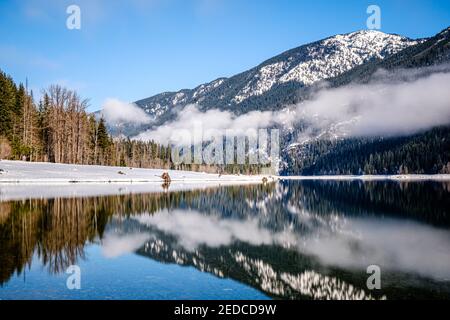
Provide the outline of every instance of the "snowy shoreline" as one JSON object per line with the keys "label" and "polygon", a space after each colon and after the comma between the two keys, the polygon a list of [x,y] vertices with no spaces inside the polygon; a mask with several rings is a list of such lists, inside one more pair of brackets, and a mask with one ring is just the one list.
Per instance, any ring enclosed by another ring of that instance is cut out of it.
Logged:
{"label": "snowy shoreline", "polygon": [[[161,169],[140,169],[134,168],[76,165],[45,163],[34,163],[18,161],[9,161],[1,160],[0,165],[0,202],[27,199],[69,198],[103,196],[111,196],[129,194],[156,193],[199,190],[224,186],[240,186],[263,183],[263,176],[224,175],[168,170],[172,180],[169,188],[163,186],[163,179],[159,177],[165,171]],[[269,182],[279,180],[319,180],[342,181],[425,181],[429,180],[438,181],[450,181],[450,175],[429,175],[351,176],[340,175],[338,176],[266,176]]]}
{"label": "snowy shoreline", "polygon": [[409,174],[405,175],[334,175],[312,176],[282,176],[277,178],[284,180],[324,180],[347,181],[353,180],[370,181],[383,181],[387,180],[396,181],[450,181],[450,174],[437,174],[433,175],[421,174]]}
{"label": "snowy shoreline", "polygon": [[91,165],[79,165],[16,161],[2,160],[0,163],[0,184],[12,184],[16,183],[35,184],[59,184],[92,183],[96,184],[103,183],[162,183],[165,181],[160,177],[164,172],[168,172],[171,179],[171,183],[176,183],[180,182],[187,183],[226,183],[261,182],[264,176],[260,175],[251,176],[247,175],[212,174],[199,172],[156,169],[148,169],[124,167],[118,167]]}
{"label": "snowy shoreline", "polygon": [[[143,169],[123,167],[116,167],[81,165],[74,165],[47,163],[37,163],[1,160],[0,165],[0,201],[10,201],[26,199],[45,199],[57,197],[62,198],[71,198],[101,196],[109,196],[129,194],[154,193],[199,190],[224,186],[236,186],[262,183],[263,176],[229,175],[223,175],[183,171],[168,170],[171,180],[170,187],[164,186],[164,180],[160,177],[165,170],[161,169]],[[271,180],[276,180],[274,176]]]}
{"label": "snowy shoreline", "polygon": [[[68,184],[72,185],[79,184],[152,184],[158,185],[165,181],[160,176],[167,170],[159,169],[147,169],[123,167],[117,167],[90,165],[77,165],[0,160],[0,185],[15,184],[52,184],[57,185]],[[374,181],[386,180],[405,181],[424,181],[428,180],[439,181],[450,181],[450,174],[426,175],[422,174],[400,175],[338,175],[304,176],[235,175],[225,174],[221,175],[207,173],[186,171],[168,170],[172,184],[203,184],[211,186],[222,184],[232,184],[261,183],[265,176],[269,181],[278,180],[351,180]]]}

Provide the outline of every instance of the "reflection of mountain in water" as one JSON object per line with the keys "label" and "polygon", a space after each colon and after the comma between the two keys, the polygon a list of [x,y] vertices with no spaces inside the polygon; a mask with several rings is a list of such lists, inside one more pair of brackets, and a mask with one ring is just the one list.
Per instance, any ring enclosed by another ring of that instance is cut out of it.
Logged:
{"label": "reflection of mountain in water", "polygon": [[[250,285],[278,298],[358,299],[412,297],[450,297],[450,288],[441,278],[446,276],[450,262],[444,258],[449,249],[439,247],[450,244],[447,229],[435,229],[434,225],[448,228],[449,185],[435,183],[420,183],[400,184],[392,182],[306,182],[284,182],[262,186],[228,187],[198,191],[187,191],[164,194],[127,195],[72,199],[34,200],[0,203],[0,281],[5,284],[14,272],[20,273],[35,252],[52,273],[59,273],[82,256],[84,245],[100,239],[106,256],[115,256],[131,250],[161,262],[191,266],[220,277],[228,277]],[[374,261],[388,269],[383,275],[383,291],[370,293],[365,287],[367,276],[365,268]],[[411,233],[422,235],[422,246],[416,249],[400,247],[401,239],[408,238]],[[424,254],[424,262],[411,266],[415,254]],[[398,243],[389,249],[389,241]]]}
{"label": "reflection of mountain in water", "polygon": [[[206,246],[202,246],[193,251],[186,250],[178,245],[175,239],[171,238],[166,241],[164,235],[159,235],[145,243],[145,244],[137,253],[165,263],[174,263],[187,266],[192,266],[204,272],[208,272],[222,278],[227,277],[249,285],[277,298],[300,299],[310,298],[321,299],[373,299],[371,295],[365,291],[358,289],[338,276],[331,270],[327,270],[311,257],[301,255],[294,251],[275,245],[263,245],[257,246],[239,242],[228,246],[213,248]],[[357,276],[351,280],[358,279],[358,283],[364,284],[364,274]]]}

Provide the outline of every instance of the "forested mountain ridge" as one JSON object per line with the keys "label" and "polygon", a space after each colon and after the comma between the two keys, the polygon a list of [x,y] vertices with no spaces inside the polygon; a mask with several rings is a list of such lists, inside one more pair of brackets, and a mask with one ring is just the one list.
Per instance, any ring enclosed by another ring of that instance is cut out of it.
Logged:
{"label": "forested mountain ridge", "polygon": [[[283,174],[321,175],[326,174],[394,174],[423,173],[431,174],[450,173],[450,119],[447,120],[449,125],[419,132],[411,135],[391,137],[389,135],[360,138],[352,138],[338,137],[334,140],[325,134],[304,144],[295,144],[288,146],[294,142],[291,138],[285,140],[286,151],[283,155],[285,162],[282,170]],[[397,78],[401,81],[412,81],[420,77],[426,77],[434,73],[450,73],[450,27],[433,37],[414,46],[409,47],[383,60],[374,60],[353,69],[327,81],[330,88],[338,88],[346,85],[365,84],[379,80],[379,76]],[[309,92],[303,91],[304,96],[308,96]]]}
{"label": "forested mountain ridge", "polygon": [[287,103],[294,103],[295,93],[299,88],[310,86],[318,81],[334,77],[357,66],[376,58],[382,59],[422,41],[371,30],[365,30],[347,34],[337,35],[292,49],[267,60],[256,67],[229,78],[219,78],[209,83],[203,84],[193,89],[186,89],[175,92],[167,92],[134,102],[145,111],[155,120],[152,124],[156,126],[172,119],[184,105],[196,103],[201,110],[215,109],[228,110],[239,115],[254,110],[273,110],[281,107]]}
{"label": "forested mountain ridge", "polygon": [[408,136],[386,138],[382,137],[335,139],[321,139],[315,140],[297,149],[291,149],[286,157],[288,162],[282,172],[287,175],[336,175],[343,174],[356,175],[369,174],[373,175],[380,174],[450,174],[450,126],[446,126]]}

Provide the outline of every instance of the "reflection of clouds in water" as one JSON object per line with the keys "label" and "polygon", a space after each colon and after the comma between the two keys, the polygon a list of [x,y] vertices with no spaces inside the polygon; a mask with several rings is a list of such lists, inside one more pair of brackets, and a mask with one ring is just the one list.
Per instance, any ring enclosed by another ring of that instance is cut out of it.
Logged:
{"label": "reflection of clouds in water", "polygon": [[[344,223],[336,223],[336,217],[331,217],[328,228],[324,222],[316,224],[317,228],[311,233],[300,233],[291,228],[287,228],[281,232],[274,232],[262,226],[256,218],[246,220],[222,219],[216,216],[203,215],[195,211],[177,210],[169,213],[165,211],[154,215],[143,215],[135,218],[141,223],[158,229],[177,238],[179,244],[191,252],[201,245],[216,247],[229,245],[236,240],[254,245],[271,244],[281,245],[285,247],[297,247],[301,253],[315,256],[325,264],[347,268],[356,268],[365,270],[368,265],[377,264],[386,269],[407,272],[413,272],[433,278],[450,278],[450,235],[448,231],[415,222],[392,219],[362,218],[347,218]],[[311,214],[311,219],[317,215]]]}
{"label": "reflection of clouds in water", "polygon": [[408,272],[414,272],[433,278],[450,278],[450,232],[430,226],[410,221],[391,219],[357,218],[348,220],[346,228],[357,233],[358,237],[338,233],[330,234],[323,238],[307,241],[305,246],[306,252],[316,255],[326,264],[358,268],[367,266],[371,264],[377,264],[384,268]]}
{"label": "reflection of clouds in water", "polygon": [[110,258],[115,258],[135,251],[141,247],[150,238],[149,234],[140,233],[124,234],[117,234],[113,232],[107,233],[102,241],[102,253],[105,257]]}
{"label": "reflection of clouds in water", "polygon": [[170,212],[164,211],[154,215],[143,215],[134,218],[141,223],[148,226],[154,226],[160,230],[173,235],[177,237],[180,245],[191,252],[200,245],[206,245],[210,247],[218,247],[224,245],[230,245],[233,241],[237,240],[255,245],[278,243],[288,243],[295,240],[289,232],[274,233],[267,229],[260,227],[257,219],[242,220],[230,219],[221,219],[215,216],[207,216],[194,211],[175,210]]}
{"label": "reflection of clouds in water", "polygon": [[316,237],[320,237],[323,232],[328,233],[331,231],[342,232],[346,232],[344,227],[347,221],[347,219],[336,213],[324,215],[318,214],[296,206],[292,204],[288,204],[286,208],[291,214],[295,215],[298,222],[297,224],[301,224],[303,228],[310,230],[312,234],[310,236]]}

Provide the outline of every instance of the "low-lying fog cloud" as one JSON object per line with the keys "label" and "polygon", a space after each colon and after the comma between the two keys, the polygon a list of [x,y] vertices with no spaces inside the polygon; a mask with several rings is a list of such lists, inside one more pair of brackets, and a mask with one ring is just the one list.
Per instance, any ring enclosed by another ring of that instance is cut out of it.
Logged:
{"label": "low-lying fog cloud", "polygon": [[107,123],[111,125],[120,124],[122,123],[135,124],[137,125],[150,123],[151,119],[147,113],[136,105],[131,103],[126,103],[116,99],[107,99],[104,104],[101,113]]}
{"label": "low-lying fog cloud", "polygon": [[[243,133],[249,129],[268,128],[274,126],[284,129],[294,127],[299,123],[307,124],[308,129],[303,136],[322,130],[327,130],[332,127],[349,136],[389,136],[410,134],[437,126],[450,124],[450,65],[445,65],[440,67],[434,67],[410,70],[398,70],[394,72],[380,71],[373,76],[373,81],[367,84],[353,84],[338,88],[323,88],[317,91],[310,100],[295,105],[289,106],[279,111],[254,111],[238,116],[229,111],[214,109],[203,112],[195,105],[189,105],[180,111],[174,120],[156,128],[150,130],[139,135],[135,138],[143,140],[153,140],[163,143],[173,142],[174,133],[184,131],[194,132],[195,128],[201,127],[204,135],[204,141],[211,137],[204,133],[211,129],[224,132],[229,129]],[[143,119],[140,113],[122,112],[136,121]],[[191,141],[184,141],[189,145]]]}
{"label": "low-lying fog cloud", "polygon": [[346,123],[344,128],[350,136],[397,135],[408,134],[433,127],[450,123],[450,73],[438,73],[427,77],[407,82],[387,81],[374,82],[364,85],[352,85],[335,89],[328,89],[318,92],[313,100],[296,106],[296,112],[313,126],[319,128],[328,128],[333,124]]}
{"label": "low-lying fog cloud", "polygon": [[[161,143],[192,144],[192,132],[200,130],[200,133],[203,137],[203,141],[209,140],[214,136],[215,132],[221,132],[222,134],[227,130],[233,131],[238,135],[244,134],[249,130],[255,130],[259,128],[266,128],[275,123],[277,119],[272,112],[266,112],[254,111],[238,116],[234,115],[232,112],[215,109],[209,110],[205,112],[200,111],[197,105],[191,104],[185,107],[178,113],[177,118],[173,121],[162,125],[152,130],[142,133],[135,138],[141,140],[153,140]],[[184,131],[190,131],[190,135],[176,134]]]}

